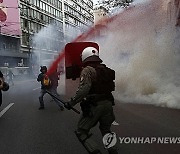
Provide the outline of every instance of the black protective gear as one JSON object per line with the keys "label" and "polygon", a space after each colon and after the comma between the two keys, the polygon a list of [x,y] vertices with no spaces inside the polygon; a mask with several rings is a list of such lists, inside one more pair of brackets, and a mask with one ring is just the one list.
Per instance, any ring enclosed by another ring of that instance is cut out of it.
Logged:
{"label": "black protective gear", "polygon": [[[97,144],[88,135],[90,130],[99,123],[99,127],[101,132],[103,136],[106,134],[111,132],[110,128],[112,123],[115,119],[112,104],[114,100],[113,96],[111,92],[114,90],[115,86],[114,82],[115,76],[115,72],[109,68],[108,69],[105,65],[99,64],[98,63],[92,64],[88,63],[88,65],[84,67],[81,73],[79,86],[75,96],[74,95],[73,99],[75,103],[72,104],[77,104],[77,102],[81,102],[81,108],[83,112],[78,123],[78,126],[76,136],[77,136],[79,140],[89,153],[98,152],[99,152]],[[112,151],[117,153],[116,145],[115,147],[114,145],[113,150],[108,149],[109,154],[113,154]]]}
{"label": "black protective gear", "polygon": [[115,90],[115,82],[114,84],[115,76],[115,71],[107,67],[105,66],[107,65],[101,64],[96,67],[95,68],[96,72],[97,76],[96,74],[96,79],[93,83],[90,91],[90,94],[105,94],[105,95],[109,94],[113,91]]}
{"label": "black protective gear", "polygon": [[82,112],[83,112],[83,116],[85,117],[89,116],[87,117],[92,117],[93,115],[93,114],[90,109],[92,104],[91,105],[91,101],[87,100],[83,100],[80,104]]}
{"label": "black protective gear", "polygon": [[70,102],[65,102],[64,105],[65,108],[69,110],[73,109],[72,108],[72,105],[71,107]]}
{"label": "black protective gear", "polygon": [[3,86],[2,91],[8,91],[9,89],[9,84],[7,82],[3,82]]}
{"label": "black protective gear", "polygon": [[90,154],[102,154],[101,152],[98,148],[95,142],[90,138],[92,135],[93,134],[88,134],[88,133],[81,130],[82,131],[75,131],[75,133],[78,139],[88,152]]}
{"label": "black protective gear", "polygon": [[0,107],[2,103],[2,93],[0,89]]}
{"label": "black protective gear", "polygon": [[42,106],[38,108],[40,109],[38,110],[43,110],[45,108]]}
{"label": "black protective gear", "polygon": [[0,72],[0,107],[2,103],[2,94],[1,89],[3,86],[2,81],[3,83],[3,75],[1,71]]}

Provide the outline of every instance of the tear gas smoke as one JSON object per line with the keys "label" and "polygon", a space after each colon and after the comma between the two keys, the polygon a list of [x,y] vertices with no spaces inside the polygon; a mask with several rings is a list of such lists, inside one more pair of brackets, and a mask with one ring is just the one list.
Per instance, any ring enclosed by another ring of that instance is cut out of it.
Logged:
{"label": "tear gas smoke", "polygon": [[37,66],[45,65],[48,67],[54,59],[55,56],[58,56],[58,52],[62,49],[64,45],[63,42],[64,39],[61,31],[60,26],[53,24],[51,24],[46,27],[42,28],[33,38],[33,54],[34,52],[36,59],[37,57],[36,62],[39,65]]}
{"label": "tear gas smoke", "polygon": [[[149,0],[142,4],[129,9],[118,15],[114,21],[107,25],[104,38],[95,38],[100,47],[100,55],[104,61],[104,63],[115,69],[116,73],[116,90],[115,95],[117,99],[123,102],[142,103],[148,103],[175,108],[180,108],[180,82],[179,77],[180,73],[179,39],[178,30],[175,26],[175,8],[169,8],[168,3],[160,0],[159,1]],[[168,20],[168,11],[171,11],[171,16]],[[136,1],[137,5],[138,1]]]}
{"label": "tear gas smoke", "polygon": [[[136,0],[136,5],[128,9],[121,13],[101,22],[101,24],[105,25],[98,29],[91,28],[89,31],[79,36],[75,41],[96,41],[100,47],[100,56],[104,61],[104,63],[113,68],[116,72],[116,88],[115,97],[122,102],[135,103],[146,103],[175,108],[180,108],[180,81],[179,77],[180,73],[180,58],[179,31],[178,27],[175,27],[175,8],[174,3],[167,3],[170,1],[156,0],[147,0],[142,3],[142,0]],[[93,34],[95,30],[100,30],[104,35],[104,37],[100,37],[92,38]]]}
{"label": "tear gas smoke", "polygon": [[[35,68],[34,73],[37,75],[39,72],[40,66],[42,66],[44,65],[48,67],[48,74],[50,74],[56,70],[58,66],[59,63],[63,63],[64,55],[64,37],[61,32],[61,27],[57,25],[53,24],[51,24],[46,27],[42,28],[33,38],[33,52],[35,56],[34,61],[36,64],[37,68]],[[80,31],[74,30],[73,27],[69,27],[68,29],[68,33],[70,33],[72,38],[67,38],[70,40],[76,37],[80,34]],[[60,93],[64,93],[65,85],[65,76],[63,75],[61,75],[61,81],[58,90]],[[54,57],[57,57],[56,61],[55,59],[54,61]],[[84,29],[85,31],[85,27],[81,27]],[[58,55],[59,53],[59,57]]]}

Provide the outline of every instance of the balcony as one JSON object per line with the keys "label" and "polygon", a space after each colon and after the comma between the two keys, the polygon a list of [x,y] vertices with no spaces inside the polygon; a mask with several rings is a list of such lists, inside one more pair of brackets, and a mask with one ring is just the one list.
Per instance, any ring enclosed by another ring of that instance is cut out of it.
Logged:
{"label": "balcony", "polygon": [[20,53],[18,49],[0,49],[1,55],[1,56],[12,57],[20,57],[27,58],[28,57],[28,53]]}

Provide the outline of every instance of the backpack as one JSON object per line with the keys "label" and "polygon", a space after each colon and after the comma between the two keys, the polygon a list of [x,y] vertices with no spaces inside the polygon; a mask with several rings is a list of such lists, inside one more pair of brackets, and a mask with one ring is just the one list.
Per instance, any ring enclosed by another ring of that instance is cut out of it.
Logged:
{"label": "backpack", "polygon": [[52,84],[51,81],[47,75],[45,75],[44,77],[43,75],[42,85],[47,88],[50,88]]}
{"label": "backpack", "polygon": [[96,79],[94,83],[93,81],[92,87],[90,91],[91,95],[92,93],[95,94],[106,94],[110,93],[115,90],[115,81],[114,83],[115,77],[115,71],[107,67],[106,66],[106,65],[101,64],[101,65],[95,68],[96,72]]}
{"label": "backpack", "polygon": [[3,81],[4,83],[3,79],[4,78],[0,78],[0,91],[3,87]]}

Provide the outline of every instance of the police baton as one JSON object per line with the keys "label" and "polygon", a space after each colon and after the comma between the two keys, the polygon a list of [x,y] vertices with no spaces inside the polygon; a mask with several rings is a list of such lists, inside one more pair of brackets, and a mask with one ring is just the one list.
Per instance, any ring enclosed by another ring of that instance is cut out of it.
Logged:
{"label": "police baton", "polygon": [[[60,102],[64,105],[65,105],[65,102],[57,97],[58,96],[53,95],[50,91],[46,90],[47,93],[54,98]],[[75,108],[71,107],[72,110],[78,114],[79,114],[81,113],[77,110]]]}

